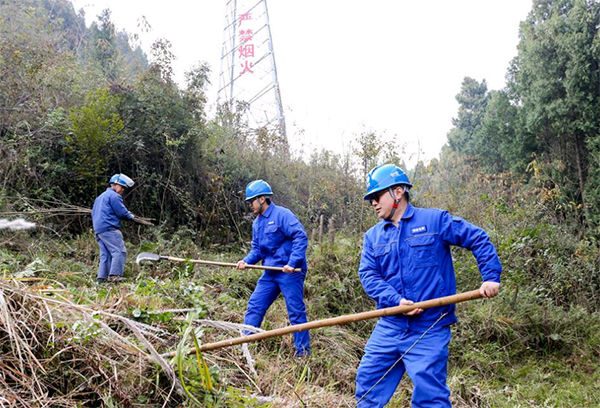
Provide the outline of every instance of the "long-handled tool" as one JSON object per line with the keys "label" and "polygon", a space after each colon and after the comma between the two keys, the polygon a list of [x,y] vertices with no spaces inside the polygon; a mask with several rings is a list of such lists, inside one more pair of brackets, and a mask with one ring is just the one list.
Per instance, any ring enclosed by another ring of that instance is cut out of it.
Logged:
{"label": "long-handled tool", "polygon": [[[200,346],[200,351],[207,351],[260,340],[306,330],[355,322],[375,318],[394,315],[409,312],[415,309],[425,309],[453,304],[481,298],[482,296],[478,290],[471,291],[444,297],[418,302],[412,304],[387,308],[354,314],[319,320],[272,330],[213,343],[205,344]],[[161,355],[168,358],[172,357],[177,353],[172,352]],[[193,349],[188,354],[195,354],[197,350]]]}
{"label": "long-handled tool", "polygon": [[[210,261],[198,259],[189,259],[179,258],[168,256],[164,256],[147,252],[143,252],[138,255],[135,262],[139,264],[143,260],[155,261],[166,260],[174,262],[188,262],[200,264],[209,265],[228,267],[237,267],[237,264],[233,263],[220,262],[214,261]],[[246,265],[246,268],[279,271],[283,272],[283,268],[279,267],[256,265]],[[302,270],[300,268],[296,268],[293,272],[299,272]]]}

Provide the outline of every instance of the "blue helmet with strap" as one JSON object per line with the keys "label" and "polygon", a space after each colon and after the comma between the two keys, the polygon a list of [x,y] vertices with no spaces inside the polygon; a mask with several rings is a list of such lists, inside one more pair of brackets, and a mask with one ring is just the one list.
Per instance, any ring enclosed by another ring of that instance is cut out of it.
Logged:
{"label": "blue helmet with strap", "polygon": [[251,182],[246,186],[245,195],[245,201],[249,201],[257,197],[262,196],[268,196],[273,195],[273,191],[268,183],[264,181],[259,179]]}
{"label": "blue helmet with strap", "polygon": [[120,185],[124,187],[131,187],[135,184],[133,180],[126,175],[124,174],[115,174],[110,178],[109,183],[110,184],[116,184]]}
{"label": "blue helmet with strap", "polygon": [[377,166],[370,171],[367,177],[366,184],[366,189],[367,193],[364,197],[365,200],[370,200],[374,193],[384,190],[396,185],[403,185],[408,186],[409,189],[412,185],[404,172],[397,166],[393,164],[385,164]]}

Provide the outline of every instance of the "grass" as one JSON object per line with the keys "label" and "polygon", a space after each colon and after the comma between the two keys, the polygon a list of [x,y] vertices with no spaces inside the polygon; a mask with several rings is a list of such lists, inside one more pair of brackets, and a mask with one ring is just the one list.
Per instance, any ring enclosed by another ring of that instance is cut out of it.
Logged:
{"label": "grass", "polygon": [[[30,367],[27,378],[34,378],[40,388],[48,390],[46,398],[59,406],[162,406],[251,407],[353,407],[354,379],[364,346],[375,322],[369,321],[311,331],[312,356],[301,360],[294,357],[292,335],[271,339],[249,346],[254,361],[255,375],[237,346],[203,353],[205,365],[194,356],[183,356],[183,351],[194,347],[190,329],[203,344],[238,336],[239,328],[205,322],[242,322],[247,300],[261,272],[161,262],[139,266],[132,261],[136,253],[146,249],[128,243],[129,261],[126,267],[127,284],[99,285],[94,282],[97,252],[93,237],[87,234],[66,242],[17,235],[0,251],[1,285],[11,319],[0,319],[0,349],[3,355],[0,378],[11,378],[5,370],[22,370],[19,359]],[[449,380],[454,407],[591,407],[600,405],[600,316],[580,305],[558,307],[541,292],[512,284],[509,278],[499,297],[491,301],[476,301],[458,305],[459,323],[453,327]],[[309,321],[369,310],[374,304],[365,296],[356,275],[358,239],[345,238],[332,246],[312,246],[309,255],[310,271],[305,285]],[[175,249],[161,240],[153,249],[174,255],[235,262],[243,255],[235,252],[212,253],[180,238]],[[0,396],[16,403],[42,398],[24,384],[5,383]],[[263,330],[288,325],[284,301],[279,298],[267,313]],[[405,376],[388,407],[410,407],[411,383]],[[167,361],[169,367],[161,367],[152,357],[151,347],[159,354],[175,350],[186,330],[189,340],[180,348],[179,360]],[[466,263],[459,271],[459,284],[473,290],[477,277]],[[21,349],[32,353],[17,353],[14,333],[20,333]],[[62,302],[59,308],[48,307],[50,299]],[[185,391],[178,394],[177,380]],[[197,401],[185,396],[188,391]]]}

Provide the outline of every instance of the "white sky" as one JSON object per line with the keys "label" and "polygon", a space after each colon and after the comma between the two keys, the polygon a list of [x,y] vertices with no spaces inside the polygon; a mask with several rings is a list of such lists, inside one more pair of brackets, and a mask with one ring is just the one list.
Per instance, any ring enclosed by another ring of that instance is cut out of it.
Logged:
{"label": "white sky", "polygon": [[[519,22],[525,19],[532,6],[532,0],[267,0],[279,81],[290,143],[296,149],[324,148],[339,153],[348,152],[348,144],[363,131],[372,131],[407,147],[407,164],[414,164],[419,143],[422,152],[420,159],[437,158],[459,109],[455,97],[465,76],[487,81],[489,89],[503,89],[509,61],[516,56]],[[85,9],[88,26],[104,8],[110,8],[116,28],[141,35],[142,47],[149,55],[150,46],[156,38],[168,38],[178,59],[174,63],[176,80],[183,85],[184,72],[198,62],[208,62],[212,69],[212,85],[208,90],[209,104],[215,106],[227,0],[72,0],[76,10]],[[143,35],[136,26],[143,15],[153,30]]]}

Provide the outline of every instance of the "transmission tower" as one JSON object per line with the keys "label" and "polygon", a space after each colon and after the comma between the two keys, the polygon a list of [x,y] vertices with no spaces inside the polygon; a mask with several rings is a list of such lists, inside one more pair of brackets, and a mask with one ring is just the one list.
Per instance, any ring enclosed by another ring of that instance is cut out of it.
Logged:
{"label": "transmission tower", "polygon": [[249,127],[257,131],[264,129],[274,131],[287,143],[285,120],[281,99],[266,0],[227,0],[219,82],[217,101],[220,106],[225,105],[230,112],[235,112],[241,102],[245,108]]}

